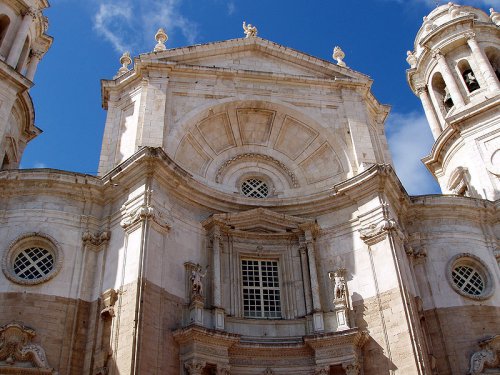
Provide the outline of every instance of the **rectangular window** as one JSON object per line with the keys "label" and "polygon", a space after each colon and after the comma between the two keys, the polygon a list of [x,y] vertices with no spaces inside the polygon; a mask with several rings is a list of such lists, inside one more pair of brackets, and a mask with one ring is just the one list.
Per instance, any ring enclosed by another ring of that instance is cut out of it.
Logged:
{"label": "rectangular window", "polygon": [[243,305],[245,317],[262,318],[281,318],[280,290],[279,287],[278,262],[271,260],[262,260],[244,259],[241,264],[242,268],[243,288]]}

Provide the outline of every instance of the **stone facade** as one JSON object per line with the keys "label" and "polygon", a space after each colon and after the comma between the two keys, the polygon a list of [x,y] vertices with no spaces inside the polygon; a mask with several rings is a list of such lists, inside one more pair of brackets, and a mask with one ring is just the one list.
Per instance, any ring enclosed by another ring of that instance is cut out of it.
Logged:
{"label": "stone facade", "polygon": [[[447,45],[449,26],[460,32],[475,30],[485,55],[500,47],[495,21],[478,9],[447,4],[432,11],[417,36],[416,51],[408,53],[410,83],[419,95],[429,88],[414,85],[428,73],[427,64],[455,66],[454,53],[467,55],[465,44],[472,48],[471,68],[481,65],[480,92],[460,103],[459,89],[453,92],[453,108],[439,117],[428,96],[421,96],[430,124],[441,128],[427,164],[457,194],[411,197],[405,192],[392,167],[383,127],[389,108],[377,102],[370,90],[371,79],[347,67],[340,47],[334,50],[335,65],[258,37],[256,27],[244,24],[245,38],[168,50],[166,32],[158,30],[154,52],[140,55],[130,69],[131,57],[124,53],[116,78],[103,82],[103,106],[108,110],[98,176],[51,170],[0,170],[0,247],[3,271],[0,275],[0,373],[92,374],[349,374],[477,374],[500,371],[497,354],[500,307],[499,236],[498,176],[478,161],[487,151],[493,165],[499,147],[494,141],[477,148],[465,144],[498,134],[498,89],[474,43]],[[425,43],[445,54],[431,63]],[[463,75],[466,90],[474,83],[471,76]],[[459,171],[449,178],[448,166]],[[484,175],[491,181],[480,188]]]}

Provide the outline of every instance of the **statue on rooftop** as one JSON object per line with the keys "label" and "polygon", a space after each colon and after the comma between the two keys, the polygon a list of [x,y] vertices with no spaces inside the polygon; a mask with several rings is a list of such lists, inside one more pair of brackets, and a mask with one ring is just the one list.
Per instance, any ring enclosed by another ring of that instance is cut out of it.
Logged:
{"label": "statue on rooftop", "polygon": [[257,36],[258,31],[256,27],[250,24],[247,25],[245,21],[243,21],[243,29],[246,36],[246,38],[255,37]]}

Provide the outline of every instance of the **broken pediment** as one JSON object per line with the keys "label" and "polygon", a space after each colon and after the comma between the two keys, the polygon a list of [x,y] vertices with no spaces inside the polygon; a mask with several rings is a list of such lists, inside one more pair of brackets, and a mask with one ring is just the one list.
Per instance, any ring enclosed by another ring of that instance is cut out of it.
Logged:
{"label": "broken pediment", "polygon": [[335,63],[320,59],[278,44],[261,38],[236,39],[167,50],[160,53],[143,55],[144,59],[149,59],[154,56],[155,60],[174,62],[184,65],[258,72],[275,73],[293,76],[298,76],[328,79],[346,79],[364,81],[369,81],[368,77],[353,70],[337,66]]}
{"label": "broken pediment", "polygon": [[307,229],[315,231],[318,225],[313,220],[301,218],[293,216],[277,213],[271,210],[260,207],[255,209],[237,213],[215,214],[203,222],[203,226],[207,229],[214,225],[218,225],[227,230],[258,234],[279,234],[300,233]]}

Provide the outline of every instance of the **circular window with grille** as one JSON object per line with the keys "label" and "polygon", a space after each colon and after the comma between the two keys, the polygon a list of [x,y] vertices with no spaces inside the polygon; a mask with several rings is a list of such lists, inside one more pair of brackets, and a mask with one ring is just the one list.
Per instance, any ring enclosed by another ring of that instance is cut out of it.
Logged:
{"label": "circular window with grille", "polygon": [[269,194],[269,187],[267,183],[261,179],[257,178],[248,178],[242,182],[241,187],[241,191],[245,196],[253,198],[266,198]]}
{"label": "circular window with grille", "polygon": [[4,273],[10,280],[20,284],[28,285],[32,285],[44,282],[54,277],[61,267],[62,263],[62,254],[55,241],[48,236],[35,233],[24,235],[14,241],[5,255],[2,264],[2,268]]}
{"label": "circular window with grille", "polygon": [[471,254],[460,254],[452,259],[449,264],[448,277],[451,285],[456,292],[466,297],[474,299],[484,299],[490,297],[493,291],[491,285],[491,277],[487,267],[479,258]]}

